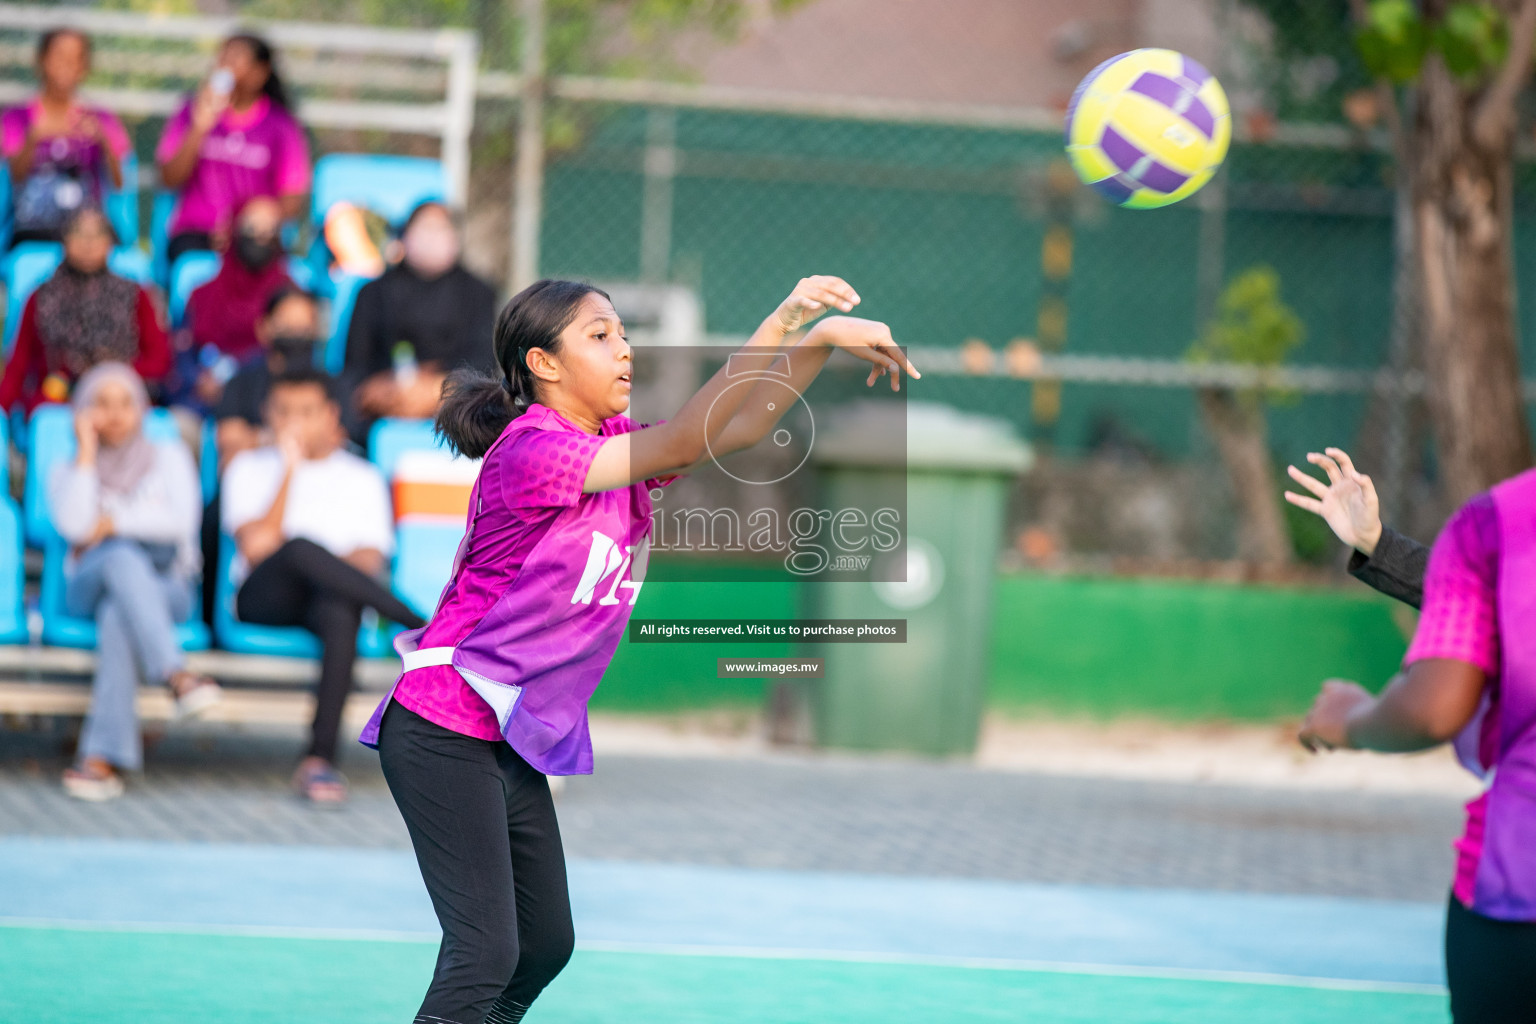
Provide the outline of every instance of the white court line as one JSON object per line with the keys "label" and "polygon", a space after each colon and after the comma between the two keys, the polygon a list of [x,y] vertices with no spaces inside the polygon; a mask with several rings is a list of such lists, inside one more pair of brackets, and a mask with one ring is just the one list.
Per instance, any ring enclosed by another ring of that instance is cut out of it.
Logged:
{"label": "white court line", "polygon": [[[1435,996],[1444,997],[1448,990],[1442,985],[1302,976],[1273,973],[1192,969],[916,954],[739,946],[722,946],[577,940],[576,949],[590,952],[939,967],[981,970],[1227,983],[1344,991]],[[0,927],[50,929],[90,932],[126,932],[156,934],[190,934],[287,939],[398,942],[436,945],[441,937],[435,933],[363,929],[322,929],[265,926],[171,924],[128,922],[101,922],[0,916]]]}

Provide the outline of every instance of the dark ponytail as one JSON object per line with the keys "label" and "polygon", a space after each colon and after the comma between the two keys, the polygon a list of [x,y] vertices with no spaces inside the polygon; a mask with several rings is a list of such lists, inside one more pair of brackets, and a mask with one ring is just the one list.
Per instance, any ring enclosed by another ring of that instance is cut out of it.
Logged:
{"label": "dark ponytail", "polygon": [[268,76],[261,91],[273,105],[285,111],[291,111],[291,103],[285,86],[277,70],[275,53],[271,45],[262,37],[253,33],[243,32],[230,36],[223,45],[238,44],[246,46],[251,52],[253,59],[267,69]]}
{"label": "dark ponytail", "polygon": [[554,355],[560,351],[560,335],[574,319],[585,297],[591,294],[608,295],[591,284],[545,278],[514,296],[501,311],[496,322],[493,344],[500,380],[468,367],[452,371],[443,384],[442,401],[435,421],[435,432],[460,455],[481,459],[514,418],[538,401],[536,380],[526,364],[527,351],[536,347]]}

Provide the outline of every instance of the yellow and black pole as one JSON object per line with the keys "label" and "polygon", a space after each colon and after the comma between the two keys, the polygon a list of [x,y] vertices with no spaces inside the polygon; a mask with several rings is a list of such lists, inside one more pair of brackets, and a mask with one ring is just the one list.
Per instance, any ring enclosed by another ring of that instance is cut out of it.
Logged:
{"label": "yellow and black pole", "polygon": [[[1046,180],[1045,220],[1041,251],[1041,283],[1036,322],[1036,344],[1044,354],[1060,353],[1066,345],[1068,320],[1068,291],[1072,267],[1074,242],[1073,207],[1078,181],[1070,165],[1064,160],[1056,160],[1049,168]],[[1061,411],[1061,382],[1057,380],[1035,380],[1032,386],[1031,413],[1037,436],[1042,441],[1052,441]]]}

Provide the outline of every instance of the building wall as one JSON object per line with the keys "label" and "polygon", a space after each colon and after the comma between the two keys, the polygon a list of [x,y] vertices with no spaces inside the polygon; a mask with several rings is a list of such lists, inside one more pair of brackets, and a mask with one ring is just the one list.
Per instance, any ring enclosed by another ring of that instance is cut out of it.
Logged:
{"label": "building wall", "polygon": [[1079,79],[1102,59],[1138,46],[1163,44],[1207,59],[1213,48],[1209,0],[816,0],[785,18],[758,17],[740,42],[723,46],[697,41],[687,59],[710,84],[788,89],[812,93],[997,105],[1064,106]]}

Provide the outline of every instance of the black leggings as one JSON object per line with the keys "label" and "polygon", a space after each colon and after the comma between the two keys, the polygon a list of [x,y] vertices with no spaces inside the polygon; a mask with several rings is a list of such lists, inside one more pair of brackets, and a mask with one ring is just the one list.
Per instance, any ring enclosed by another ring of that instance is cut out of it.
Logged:
{"label": "black leggings", "polygon": [[383,616],[410,628],[419,628],[424,621],[385,587],[355,567],[307,539],[292,539],[255,567],[236,595],[236,613],[242,621],[263,625],[302,626],[318,636],[322,645],[321,669],[309,754],[334,762],[343,709],[351,687],[362,608],[372,607]]}
{"label": "black leggings", "polygon": [[548,780],[503,741],[481,740],[445,729],[391,700],[382,721],[379,748],[382,771],[407,826],[423,877],[444,933],[434,975],[415,1024],[515,1024],[571,958],[574,940],[563,850]]}
{"label": "black leggings", "polygon": [[1454,1024],[1533,1024],[1536,1020],[1536,923],[1499,921],[1473,912],[1452,895],[1449,902],[1445,939],[1446,964]]}

